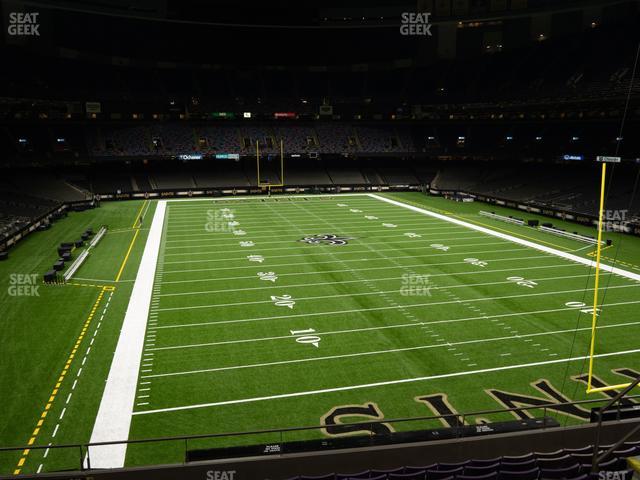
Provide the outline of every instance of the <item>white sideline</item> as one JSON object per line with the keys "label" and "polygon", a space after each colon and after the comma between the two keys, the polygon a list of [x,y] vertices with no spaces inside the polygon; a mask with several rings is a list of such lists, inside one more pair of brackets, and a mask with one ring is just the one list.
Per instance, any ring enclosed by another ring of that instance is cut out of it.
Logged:
{"label": "white sideline", "polygon": [[[166,201],[158,201],[153,220],[132,291],[113,359],[91,437],[90,443],[118,441],[128,438],[132,416],[149,310],[165,215]],[[124,466],[126,451],[126,444],[90,447],[89,452],[90,468],[120,468]]]}
{"label": "white sideline", "polygon": [[[507,240],[567,259],[571,261],[583,264],[590,267],[595,267],[597,263],[579,256],[564,252],[510,235],[499,232],[457,219],[453,218],[427,210],[374,194],[367,194],[372,198],[421,213],[436,218],[459,225],[497,237]],[[633,280],[640,281],[640,275],[629,271],[607,265],[601,263],[600,267],[601,269]]]}

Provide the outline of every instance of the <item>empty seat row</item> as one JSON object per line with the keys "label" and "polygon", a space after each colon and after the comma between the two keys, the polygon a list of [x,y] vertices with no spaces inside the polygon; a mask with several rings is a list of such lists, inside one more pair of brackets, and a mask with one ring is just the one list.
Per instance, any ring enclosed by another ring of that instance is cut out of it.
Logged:
{"label": "empty seat row", "polygon": [[[556,479],[585,480],[599,477],[590,475],[593,460],[594,446],[587,446],[582,448],[572,449],[564,449],[552,452],[534,452],[519,456],[505,456],[488,459],[476,459],[460,462],[450,463],[442,462],[434,464],[417,466],[406,466],[388,470],[367,470],[359,473],[331,474],[319,476],[305,476],[295,477],[295,480],[473,480],[521,480]],[[617,477],[621,480],[631,479],[633,471],[627,471],[627,458],[640,455],[640,442],[628,442],[618,448],[604,461],[599,464],[599,470],[604,471],[625,472]],[[611,446],[605,445],[598,448],[599,455],[608,450]]]}

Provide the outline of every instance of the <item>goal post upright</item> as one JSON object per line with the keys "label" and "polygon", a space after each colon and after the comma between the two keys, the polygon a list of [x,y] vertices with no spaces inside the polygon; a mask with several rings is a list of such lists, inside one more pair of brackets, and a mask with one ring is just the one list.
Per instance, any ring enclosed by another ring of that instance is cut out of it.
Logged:
{"label": "goal post upright", "polygon": [[602,245],[602,240],[603,222],[605,201],[606,179],[606,171],[607,163],[619,163],[621,159],[617,157],[597,156],[597,162],[602,163],[601,170],[601,180],[599,200],[597,236],[595,270],[595,278],[592,315],[591,336],[589,351],[589,358],[587,388],[586,392],[587,394],[611,391],[629,387],[631,383],[620,384],[616,385],[609,385],[604,387],[594,388],[592,383],[594,370],[595,346],[597,329],[598,301],[598,295]]}
{"label": "goal post upright", "polygon": [[281,137],[279,146],[280,154],[280,171],[279,176],[280,178],[278,183],[271,183],[270,181],[262,182],[260,174],[260,158],[259,141],[256,141],[256,160],[257,182],[258,187],[263,188],[269,189],[269,192],[272,187],[284,187],[284,142]]}
{"label": "goal post upright", "polygon": [[260,169],[259,150],[259,143],[257,139],[256,141],[256,157],[257,177],[257,185],[261,187],[260,173]]}

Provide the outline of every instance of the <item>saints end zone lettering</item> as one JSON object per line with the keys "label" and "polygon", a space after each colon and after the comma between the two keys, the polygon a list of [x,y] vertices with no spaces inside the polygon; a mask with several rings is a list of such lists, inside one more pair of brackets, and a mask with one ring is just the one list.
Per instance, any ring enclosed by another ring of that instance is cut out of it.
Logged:
{"label": "saints end zone lettering", "polygon": [[417,397],[414,398],[415,401],[425,403],[435,416],[441,416],[440,421],[446,427],[457,427],[463,424],[461,416],[457,414],[454,407],[449,403],[447,395],[443,393],[433,394],[433,395]]}
{"label": "saints end zone lettering", "polygon": [[357,425],[346,423],[342,423],[342,419],[346,417],[350,417],[357,422],[362,422],[367,420],[378,421],[382,420],[384,416],[376,403],[367,403],[362,405],[352,405],[338,406],[333,408],[320,419],[320,424],[324,426],[323,433],[328,436],[335,437],[366,434],[389,434],[395,430],[389,425],[384,423],[380,423],[368,425]]}
{"label": "saints end zone lettering", "polygon": [[[541,379],[531,384],[534,388],[544,394],[544,398],[536,397],[493,389],[485,390],[487,394],[494,398],[500,405],[506,408],[531,407],[554,404],[545,408],[550,411],[555,411],[561,414],[574,418],[582,420],[587,420],[591,417],[589,411],[583,408],[573,405],[566,404],[571,400],[559,391],[546,379]],[[517,419],[527,419],[535,416],[532,410],[515,410],[511,412]]]}
{"label": "saints end zone lettering", "polygon": [[[523,420],[535,417],[535,411],[523,410],[528,407],[547,405],[547,410],[579,420],[586,421],[590,419],[590,409],[568,404],[571,400],[563,394],[547,379],[540,379],[530,384],[533,388],[542,393],[543,397],[505,391],[497,389],[488,389],[484,391],[502,407],[515,409],[512,414],[516,419]],[[384,419],[384,414],[376,403],[371,402],[361,405],[347,405],[334,407],[320,419],[320,424],[324,427],[323,431],[327,436],[334,437],[361,434],[382,434],[394,432],[393,427],[388,423],[356,425],[340,422],[345,417],[352,417],[353,421],[362,422],[367,420],[378,421]],[[459,412],[449,401],[447,394],[443,393],[437,393],[414,397],[414,401],[424,404],[434,415],[441,416],[440,422],[446,427],[462,426],[462,417]],[[638,377],[640,373],[632,369],[623,368],[611,370],[615,374],[634,379]],[[594,376],[591,383],[597,388],[608,386],[603,380]],[[587,375],[581,375],[570,378],[575,382],[587,383]],[[613,398],[618,392],[614,391],[602,392],[604,398]],[[490,423],[488,418],[475,418],[475,424]],[[623,399],[624,404],[631,405],[637,405],[636,401],[629,399]]]}

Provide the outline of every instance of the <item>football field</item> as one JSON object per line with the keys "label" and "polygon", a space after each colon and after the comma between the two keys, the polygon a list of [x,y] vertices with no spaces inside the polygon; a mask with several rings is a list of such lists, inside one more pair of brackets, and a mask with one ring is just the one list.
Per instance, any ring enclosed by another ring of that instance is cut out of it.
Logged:
{"label": "football field", "polygon": [[[399,390],[414,390],[405,403],[416,402],[417,393],[462,392],[476,379],[507,375],[553,376],[552,372],[574,375],[585,373],[591,322],[589,307],[593,294],[593,269],[590,265],[461,225],[377,196],[343,196],[167,202],[132,419],[133,432],[162,435],[192,432],[194,426],[209,425],[212,432],[221,423],[229,432],[265,426],[313,425],[333,408],[345,405],[382,405]],[[595,365],[633,366],[639,358],[638,280],[604,271],[601,278],[602,300]],[[274,412],[283,411],[277,422],[266,421]],[[245,438],[231,442],[250,443],[257,439]],[[231,415],[220,423],[220,411]],[[220,441],[200,445],[221,446]],[[400,408],[405,417],[413,411]],[[423,407],[423,416],[433,412]]]}
{"label": "football field", "polygon": [[[47,233],[31,237],[15,250],[13,270],[40,272],[50,260],[46,250],[85,226],[109,224],[109,233],[71,283],[42,287],[38,297],[8,297],[2,308],[8,318],[27,318],[1,333],[12,350],[0,371],[2,386],[22,392],[11,397],[1,432],[5,445],[31,447],[0,456],[5,473],[77,469],[81,456],[77,448],[53,449],[57,445],[255,431],[307,426],[323,429],[188,440],[172,440],[90,448],[91,467],[111,467],[184,462],[186,450],[257,444],[370,433],[367,427],[350,428],[351,423],[440,415],[443,419],[385,423],[378,431],[420,430],[450,425],[456,414],[588,399],[599,400],[613,393],[585,394],[594,289],[593,247],[526,227],[502,223],[477,214],[482,209],[513,215],[513,210],[452,202],[415,193],[375,195],[357,194],[113,202],[93,211],[74,214]],[[601,273],[593,386],[624,384],[640,369],[640,344],[638,241],[615,233],[613,247],[605,248]],[[589,407],[557,406],[545,412],[562,424],[589,421]],[[542,409],[509,413],[468,415],[464,420],[469,424],[542,416]],[[41,331],[47,331],[46,342],[37,341]],[[588,227],[576,226],[580,232],[593,233]]]}

